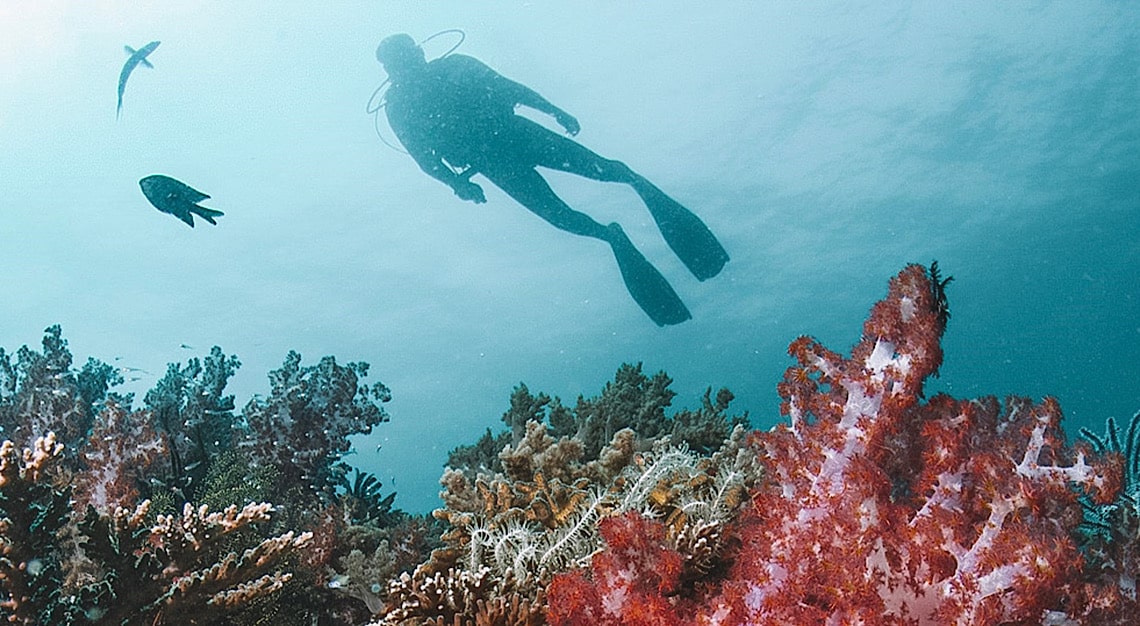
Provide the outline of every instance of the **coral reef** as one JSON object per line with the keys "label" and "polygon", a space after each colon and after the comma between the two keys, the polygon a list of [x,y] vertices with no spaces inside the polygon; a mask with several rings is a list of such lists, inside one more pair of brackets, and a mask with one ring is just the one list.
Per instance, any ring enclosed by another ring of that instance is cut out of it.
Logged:
{"label": "coral reef", "polygon": [[7,438],[0,448],[0,619],[22,624],[200,624],[287,623],[361,624],[380,607],[378,595],[346,596],[327,583],[338,578],[337,567],[373,578],[369,590],[416,566],[438,542],[438,528],[392,508],[394,494],[383,495],[376,477],[357,473],[355,482],[347,481],[348,438],[388,419],[377,403],[389,398],[384,385],[363,386],[367,364],[338,365],[332,356],[306,367],[296,353],[289,354],[282,369],[271,373],[271,392],[250,402],[239,415],[224,387],[241,363],[215,347],[205,359],[172,364],[138,410],[130,408],[134,398],[110,390],[123,380],[116,370],[92,358],[77,372],[58,325],[46,329],[42,353],[23,346],[14,357],[0,349],[0,427]]}
{"label": "coral reef", "polygon": [[9,623],[28,624],[51,623],[49,611],[44,609],[52,603],[51,595],[62,585],[62,573],[55,552],[54,539],[67,522],[70,505],[66,493],[51,484],[49,477],[54,465],[58,464],[64,447],[57,442],[53,432],[34,441],[32,447],[20,450],[9,439],[0,444],[0,593],[0,613]]}
{"label": "coral reef", "polygon": [[51,432],[64,448],[64,456],[73,461],[80,444],[86,440],[89,430],[104,401],[110,399],[129,407],[132,398],[109,392],[111,387],[122,382],[122,377],[114,367],[92,358],[78,372],[72,368],[72,357],[59,325],[46,328],[42,342],[43,352],[38,352],[24,345],[17,351],[15,364],[4,349],[0,347],[0,436],[15,443],[21,449],[30,447],[36,439]]}
{"label": "coral reef", "polygon": [[252,399],[243,410],[243,420],[249,427],[245,442],[255,463],[274,466],[278,471],[276,490],[282,493],[291,492],[291,498],[304,508],[312,508],[320,503],[334,500],[337,486],[342,483],[349,467],[340,459],[350,448],[349,435],[369,433],[374,426],[387,421],[388,417],[378,404],[390,400],[390,391],[380,382],[369,387],[358,382],[367,375],[369,367],[365,362],[339,365],[333,357],[324,357],[316,366],[301,366],[301,354],[290,352],[281,368],[269,373],[271,391],[268,397]]}
{"label": "coral reef", "polygon": [[243,433],[234,415],[234,397],[224,393],[227,383],[241,365],[236,356],[226,356],[219,346],[214,346],[204,359],[192,358],[184,365],[169,363],[166,373],[143,398],[153,428],[159,432],[166,447],[166,464],[150,477],[183,500],[193,499],[195,491],[209,469],[211,461],[236,446]]}
{"label": "coral reef", "polygon": [[172,365],[139,407],[113,389],[122,379],[116,369],[92,358],[77,370],[58,326],[46,329],[42,350],[0,351],[0,608],[0,618],[14,624],[260,624],[342,626],[554,626],[691,624],[723,626],[764,623],[900,625],[949,624],[1128,624],[1140,608],[1140,413],[1122,431],[1111,418],[1103,435],[1082,431],[1085,441],[1066,442],[1056,400],[924,397],[923,384],[942,364],[941,338],[949,318],[945,280],[932,268],[910,265],[890,281],[887,297],[873,306],[859,342],[846,357],[802,336],[788,348],[795,361],[777,387],[788,422],[765,432],[747,432],[747,415],[730,415],[731,392],[706,390],[698,409],[667,412],[674,398],[667,375],[624,364],[596,398],[578,398],[573,408],[520,384],[512,393],[503,431],[452,451],[441,481],[443,505],[430,518],[403,513],[376,477],[348,467],[349,438],[386,421],[387,387],[362,383],[369,366],[326,358],[307,366],[294,351],[269,376],[271,389],[239,410],[224,388],[241,363],[216,347],[205,358]]}
{"label": "coral reef", "polygon": [[[688,583],[702,577],[719,560],[725,545],[721,532],[760,475],[756,451],[746,444],[745,416],[727,416],[731,393],[721,389],[714,404],[706,392],[700,411],[679,411],[671,418],[664,412],[674,396],[664,372],[647,378],[639,366],[623,365],[598,398],[580,398],[573,412],[544,394],[532,395],[524,384],[516,388],[504,420],[511,429],[497,436],[488,433],[474,446],[453,451],[450,460],[463,465],[447,469],[441,481],[445,506],[434,514],[449,525],[444,547],[433,552],[431,561],[393,582],[387,593],[389,610],[380,625],[422,623],[502,623],[488,617],[487,610],[509,606],[528,608],[507,623],[541,623],[546,586],[556,574],[583,566],[602,545],[600,530],[605,520],[632,511],[662,519],[662,534],[680,551],[681,577]],[[710,453],[700,454],[689,449],[685,437],[672,438],[676,432],[690,433]],[[592,444],[601,433],[609,433],[609,444],[595,448]],[[499,604],[478,604],[477,595],[501,600]],[[443,594],[447,603],[435,601]]]}

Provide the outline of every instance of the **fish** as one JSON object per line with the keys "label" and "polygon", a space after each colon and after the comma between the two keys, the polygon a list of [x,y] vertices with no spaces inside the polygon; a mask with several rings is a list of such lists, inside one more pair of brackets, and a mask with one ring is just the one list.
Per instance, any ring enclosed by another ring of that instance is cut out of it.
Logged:
{"label": "fish", "polygon": [[125,50],[129,56],[121,71],[118,83],[118,100],[116,114],[116,119],[120,116],[127,79],[135,68],[140,64],[145,67],[153,69],[153,65],[146,58],[160,43],[160,41],[153,41],[136,51],[129,46],[124,46]]}
{"label": "fish", "polygon": [[196,226],[192,215],[196,215],[216,226],[215,218],[224,215],[222,211],[201,207],[197,203],[211,197],[171,177],[159,174],[143,177],[139,182],[142,192],[153,206],[160,211],[177,217],[191,227]]}

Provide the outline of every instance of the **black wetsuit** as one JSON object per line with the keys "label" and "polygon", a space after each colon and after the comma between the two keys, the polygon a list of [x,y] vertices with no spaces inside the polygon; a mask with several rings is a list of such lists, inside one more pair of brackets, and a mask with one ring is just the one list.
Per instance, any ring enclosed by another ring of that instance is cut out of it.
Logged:
{"label": "black wetsuit", "polygon": [[463,55],[452,55],[429,62],[425,71],[392,85],[386,96],[386,110],[390,125],[410,154],[425,172],[453,187],[461,178],[440,163],[442,159],[453,168],[467,170],[462,179],[479,172],[509,195],[557,227],[582,235],[607,240],[606,228],[561,202],[534,168],[540,166],[569,172],[596,180],[631,183],[638,177],[621,162],[603,158],[574,141],[514,112],[517,105],[533,106],[546,100],[528,88],[502,76],[476,59]]}
{"label": "black wetsuit", "polygon": [[595,180],[630,184],[642,197],[672,249],[701,281],[718,274],[729,257],[701,220],[620,161],[603,158],[578,143],[514,112],[519,104],[552,115],[571,132],[577,132],[577,121],[534,91],[500,75],[476,59],[463,55],[451,55],[432,61],[394,81],[386,95],[386,115],[396,135],[423,171],[453,188],[464,199],[482,201],[482,192],[468,180],[475,173],[481,174],[528,209],[560,229],[608,242],[613,250],[630,294],[658,325],[676,324],[690,318],[689,312],[663,276],[639,253],[617,223],[604,226],[585,214],[574,210],[558,197],[535,168],[542,167],[569,172]]}

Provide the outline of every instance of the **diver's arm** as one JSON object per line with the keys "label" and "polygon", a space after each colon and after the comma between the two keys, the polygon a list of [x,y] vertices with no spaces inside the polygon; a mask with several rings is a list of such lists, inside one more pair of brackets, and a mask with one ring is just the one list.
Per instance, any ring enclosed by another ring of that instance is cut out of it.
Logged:
{"label": "diver's arm", "polygon": [[424,172],[448,186],[461,199],[478,203],[485,203],[486,199],[482,189],[479,185],[470,181],[470,177],[473,171],[457,174],[430,150],[401,138],[410,155],[417,164]]}
{"label": "diver's arm", "polygon": [[531,88],[497,74],[498,89],[512,98],[517,104],[531,108],[551,116],[571,135],[576,135],[581,128],[576,118],[552,103]]}
{"label": "diver's arm", "polygon": [[528,87],[505,77],[477,59],[464,55],[450,55],[432,63],[446,63],[453,76],[473,87],[488,90],[494,93],[500,101],[508,101],[512,104],[526,106],[551,116],[571,135],[576,135],[580,129],[578,121],[571,115]]}

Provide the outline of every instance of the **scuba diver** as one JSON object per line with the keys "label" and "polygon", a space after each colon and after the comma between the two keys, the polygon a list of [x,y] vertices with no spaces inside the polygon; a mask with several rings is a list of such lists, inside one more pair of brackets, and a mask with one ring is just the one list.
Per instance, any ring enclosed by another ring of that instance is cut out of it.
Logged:
{"label": "scuba diver", "polygon": [[407,34],[394,34],[381,41],[375,53],[391,81],[385,97],[386,116],[396,136],[424,172],[449,186],[460,199],[477,203],[487,202],[481,187],[470,178],[478,172],[522,205],[559,229],[604,241],[610,245],[630,295],[658,326],[677,324],[691,318],[689,311],[662,274],[638,251],[618,223],[602,224],[564,203],[535,168],[539,166],[606,182],[630,184],[646,204],[668,245],[698,280],[705,280],[718,274],[730,257],[703,221],[622,162],[603,158],[576,142],[514,113],[519,104],[549,115],[572,136],[581,129],[575,118],[531,89],[499,74],[475,58],[452,53],[428,62],[422,48]]}

